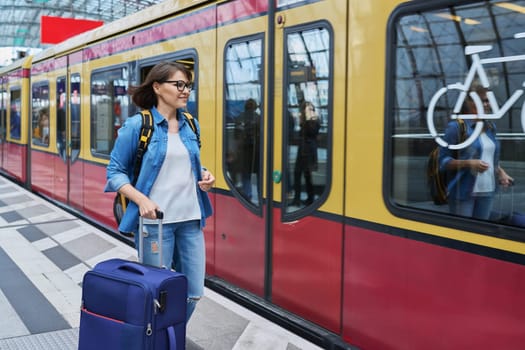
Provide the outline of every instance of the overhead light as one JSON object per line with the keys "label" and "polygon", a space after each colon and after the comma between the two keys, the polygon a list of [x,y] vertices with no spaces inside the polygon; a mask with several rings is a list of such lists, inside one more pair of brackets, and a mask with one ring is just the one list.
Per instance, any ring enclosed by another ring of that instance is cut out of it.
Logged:
{"label": "overhead light", "polygon": [[435,15],[437,16],[445,19],[452,20],[457,22],[461,22],[461,16],[454,15],[447,13],[439,13]]}
{"label": "overhead light", "polygon": [[465,18],[464,20],[461,16],[449,14],[450,13],[439,13],[435,15],[437,16],[446,19],[454,21],[460,23],[462,22],[468,25],[477,25],[482,23],[478,21],[470,18]]}
{"label": "overhead light", "polygon": [[477,25],[482,23],[478,21],[473,19],[468,18],[467,17],[464,21],[465,24],[470,25]]}
{"label": "overhead light", "polygon": [[494,5],[497,6],[513,11],[520,13],[525,14],[525,7],[515,4],[507,2],[501,2],[503,3],[498,3]]}
{"label": "overhead light", "polygon": [[425,29],[420,27],[414,26],[410,26],[410,30],[415,31],[413,32],[417,32],[424,33],[429,31]]}

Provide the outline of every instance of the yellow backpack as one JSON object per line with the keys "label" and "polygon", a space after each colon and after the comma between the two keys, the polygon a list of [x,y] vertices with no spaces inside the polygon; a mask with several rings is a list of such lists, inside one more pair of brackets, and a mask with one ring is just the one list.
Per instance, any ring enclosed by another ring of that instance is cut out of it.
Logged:
{"label": "yellow backpack", "polygon": [[[448,185],[450,181],[450,172],[439,170],[439,156],[440,146],[436,146],[431,152],[428,158],[427,165],[427,183],[430,191],[430,195],[435,205],[442,205],[448,203]],[[460,138],[459,139],[462,143],[466,138],[466,126],[464,121],[460,119],[456,119],[459,125]],[[454,178],[457,174],[455,172],[453,176]]]}

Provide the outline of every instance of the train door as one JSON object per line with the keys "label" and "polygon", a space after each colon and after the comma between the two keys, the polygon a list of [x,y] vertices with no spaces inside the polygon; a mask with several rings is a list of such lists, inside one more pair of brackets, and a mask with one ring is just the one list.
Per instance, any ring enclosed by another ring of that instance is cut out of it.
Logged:
{"label": "train door", "polygon": [[[83,92],[81,88],[81,76],[80,72],[81,66],[68,66],[68,97],[67,101],[68,107],[67,109],[68,113],[66,134],[68,149],[69,174],[68,183],[68,201],[71,206],[82,211],[84,207],[84,190],[83,186],[86,178],[84,172],[84,162],[78,161],[80,156],[81,148],[81,131],[82,127],[81,118],[81,97]],[[71,61],[71,57],[68,59]]]}
{"label": "train door", "polygon": [[[217,99],[222,109],[216,114],[223,117],[217,121],[217,139],[222,141],[222,147],[217,147],[217,159],[222,159],[222,174],[216,174],[218,188],[226,188],[225,195],[217,195],[214,207],[215,217],[215,237],[214,272],[218,277],[260,296],[264,296],[265,272],[267,213],[265,206],[268,200],[264,186],[266,180],[264,161],[266,157],[264,151],[268,135],[267,131],[268,117],[264,102],[266,67],[267,16],[251,2],[233,1],[217,6],[218,22],[227,23],[218,27],[217,38],[219,50],[217,56]],[[248,20],[240,20],[234,16],[241,14],[246,17],[245,11],[252,11],[256,14]]]}
{"label": "train door", "polygon": [[275,38],[274,42],[275,58],[274,97],[273,140],[271,150],[273,157],[272,167],[273,183],[272,213],[271,232],[272,250],[269,258],[271,262],[271,294],[272,302],[337,333],[341,326],[341,314],[343,270],[343,205],[345,105],[346,50],[346,1],[300,2],[281,0],[275,15]]}
{"label": "train door", "polygon": [[[64,64],[57,72],[58,75],[56,79],[54,96],[56,100],[55,109],[50,112],[56,114],[51,118],[55,120],[54,128],[56,133],[55,141],[57,153],[54,159],[54,190],[53,197],[59,201],[69,204],[68,199],[69,175],[69,165],[67,147],[67,130],[66,126],[67,118],[67,82],[66,67]],[[59,64],[58,59],[55,64]]]}
{"label": "train door", "polygon": [[[218,56],[217,99],[222,102],[222,146],[217,157],[222,160],[223,177],[218,176],[217,187],[228,188],[227,195],[218,195],[216,201],[215,274],[222,279],[248,290],[302,316],[335,331],[339,331],[341,316],[344,152],[334,152],[334,147],[344,148],[345,79],[334,79],[346,75],[345,32],[346,3],[284,1],[277,1],[279,8],[271,21],[265,16],[253,15],[248,21],[236,21],[232,18],[230,24],[218,27],[218,47],[224,50]],[[218,16],[246,11],[235,11],[236,1],[218,7]],[[310,141],[304,138],[309,131],[303,130],[306,118],[314,135]],[[268,22],[275,26],[268,30]],[[263,13],[273,13],[259,8]],[[326,6],[334,6],[327,12]]]}
{"label": "train door", "polygon": [[39,192],[49,196],[53,196],[54,190],[55,173],[52,165],[55,157],[51,151],[53,143],[50,138],[50,126],[52,122],[50,119],[50,108],[52,97],[50,94],[50,77],[51,73],[47,74],[33,74],[31,81],[31,90],[30,103],[31,114],[30,130],[31,136],[29,144],[31,145],[30,150],[29,167],[31,187]]}
{"label": "train door", "polygon": [[57,73],[54,95],[56,100],[55,109],[53,110],[55,123],[51,126],[56,136],[55,139],[56,155],[54,159],[54,170],[55,174],[54,183],[54,192],[53,196],[58,200],[68,204],[80,210],[83,206],[83,188],[82,184],[85,180],[81,161],[77,162],[80,152],[80,72],[70,72],[68,55],[60,58],[56,59]]}
{"label": "train door", "polygon": [[22,91],[27,92],[24,86],[26,83],[20,79],[17,83],[9,86],[9,111],[7,112],[6,133],[8,140],[4,145],[4,169],[17,180],[25,183],[26,177],[25,167],[27,154],[26,149],[23,145],[25,135],[23,131],[25,126],[24,117],[27,117],[27,113],[23,106],[22,100],[23,96]]}

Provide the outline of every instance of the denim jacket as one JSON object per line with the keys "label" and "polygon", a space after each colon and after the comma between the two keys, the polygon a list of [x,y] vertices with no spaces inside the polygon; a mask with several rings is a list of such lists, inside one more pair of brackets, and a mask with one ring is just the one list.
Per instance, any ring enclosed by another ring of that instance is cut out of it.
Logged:
{"label": "denim jacket", "polygon": [[[118,132],[118,136],[110,156],[110,161],[107,167],[107,182],[104,189],[105,192],[117,192],[123,185],[132,183],[134,166],[142,122],[141,114],[137,114],[127,119]],[[157,177],[166,155],[168,139],[168,122],[154,107],[150,110],[153,117],[154,128],[148,148],[143,157],[141,169],[134,188],[148,196]],[[197,184],[201,179],[200,151],[197,137],[181,111],[178,109],[179,133],[182,141],[189,153],[196,186],[197,195],[201,212],[201,228],[205,226],[205,221],[212,213],[211,203],[207,193],[201,190]],[[123,232],[138,232],[139,213],[138,206],[130,201],[118,229]],[[200,133],[200,128],[196,119],[195,122],[197,130]]]}
{"label": "denim jacket", "polygon": [[[466,200],[471,196],[475,183],[476,177],[469,168],[463,168],[456,172],[447,170],[449,198],[453,200]],[[482,150],[482,146],[479,137],[472,144],[465,148],[456,151],[443,147],[440,148],[439,157],[440,170],[445,170],[448,163],[453,159],[459,159],[463,160],[470,159],[480,159]],[[444,140],[450,144],[458,144],[460,140],[460,132],[459,123],[455,121],[450,121],[445,131]],[[485,122],[487,126],[485,133],[495,144],[495,151],[493,163],[495,172],[499,164],[500,145],[496,138],[496,132],[495,125],[490,122]],[[465,124],[467,138],[472,134],[475,126],[475,120],[464,120]],[[496,180],[498,175],[495,173]],[[494,185],[497,187],[497,183]]]}

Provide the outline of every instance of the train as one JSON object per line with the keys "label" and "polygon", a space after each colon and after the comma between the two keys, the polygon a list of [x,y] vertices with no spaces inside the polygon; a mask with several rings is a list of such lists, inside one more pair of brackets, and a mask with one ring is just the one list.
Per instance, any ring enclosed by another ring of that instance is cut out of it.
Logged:
{"label": "train", "polygon": [[[137,109],[130,100],[128,87],[139,84],[152,66],[162,61],[178,61],[193,71],[193,88],[187,109],[200,122],[202,163],[214,174],[217,183],[209,194],[215,209],[204,230],[206,245],[206,285],[327,349],[522,349],[525,339],[525,226],[521,220],[525,207],[524,55],[525,1],[474,0],[271,0],[168,0],[80,35],[0,69],[0,174],[120,237],[112,211],[114,193],[103,193],[109,156],[119,128]],[[490,89],[497,113],[482,115],[496,124],[501,151],[500,164],[514,180],[513,186],[496,190],[489,220],[451,214],[447,205],[435,205],[428,192],[426,162],[453,110],[474,80]],[[301,108],[305,102],[313,103],[319,127],[308,175],[298,168],[301,144]],[[245,116],[247,106],[252,108],[252,120]],[[43,123],[41,115],[48,113],[49,120]]]}

